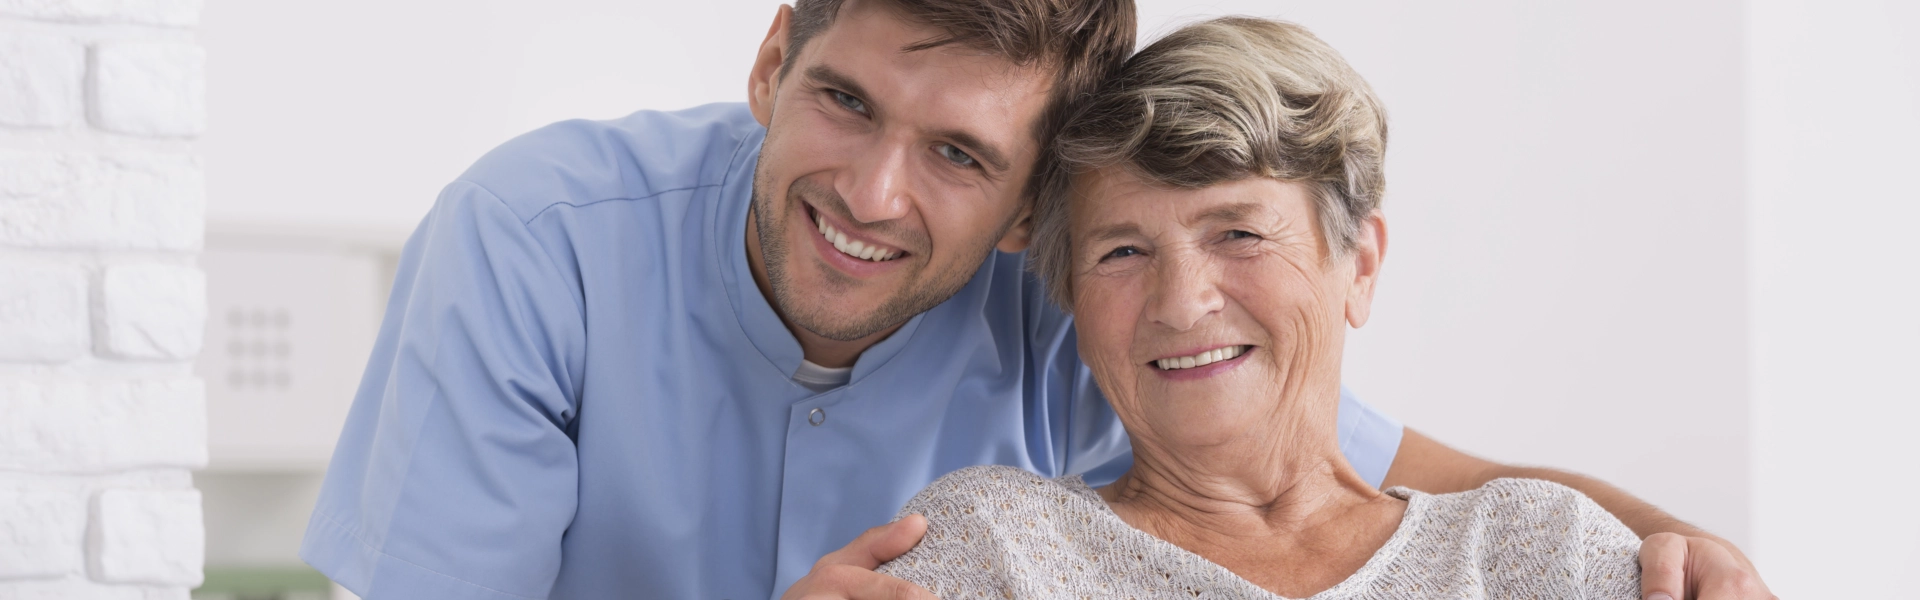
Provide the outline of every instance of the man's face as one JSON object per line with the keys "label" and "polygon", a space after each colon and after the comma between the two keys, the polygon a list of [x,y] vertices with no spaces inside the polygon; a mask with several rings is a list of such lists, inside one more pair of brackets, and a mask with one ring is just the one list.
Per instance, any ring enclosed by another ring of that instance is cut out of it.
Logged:
{"label": "man's face", "polygon": [[951,297],[965,284],[995,245],[1013,252],[1025,247],[1025,227],[1009,232],[1024,214],[1021,194],[1038,153],[1030,132],[1046,101],[1051,73],[968,48],[949,45],[906,53],[903,48],[937,36],[940,32],[904,21],[890,9],[854,1],[843,8],[833,24],[810,40],[767,100],[756,88],[755,110],[769,129],[755,173],[752,212],[765,273],[780,312],[790,322],[828,339],[854,341],[893,327]]}

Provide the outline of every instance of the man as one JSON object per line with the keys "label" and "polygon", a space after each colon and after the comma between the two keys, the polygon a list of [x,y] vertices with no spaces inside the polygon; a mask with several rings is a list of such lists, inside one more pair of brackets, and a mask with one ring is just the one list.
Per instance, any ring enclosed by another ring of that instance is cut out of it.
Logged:
{"label": "man", "polygon": [[[870,571],[916,542],[924,524],[915,518],[871,530],[928,481],[959,467],[998,462],[1050,476],[1080,473],[1101,484],[1127,465],[1126,441],[1075,352],[1070,320],[1050,306],[1022,265],[1030,178],[1061,115],[1131,51],[1135,23],[1130,1],[809,0],[779,11],[750,72],[748,103],[551,126],[506,143],[449,186],[407,246],[388,314],[307,533],[302,557],[365,598],[603,598],[927,597],[925,592]],[[1511,469],[1472,459],[1408,431],[1349,397],[1342,400],[1341,435],[1347,458],[1370,480],[1446,493],[1501,476],[1542,476],[1580,487],[1636,528],[1648,540],[1649,587],[1672,595],[1731,577],[1731,590],[1762,594],[1750,568],[1727,546],[1597,482],[1553,472]]]}

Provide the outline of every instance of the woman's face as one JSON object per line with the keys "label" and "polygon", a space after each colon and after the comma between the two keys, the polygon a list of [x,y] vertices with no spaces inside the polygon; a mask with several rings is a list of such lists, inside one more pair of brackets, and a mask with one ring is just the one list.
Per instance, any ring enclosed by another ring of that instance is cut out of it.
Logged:
{"label": "woman's face", "polygon": [[[1103,169],[1077,179],[1072,209],[1073,295],[1081,354],[1134,438],[1185,445],[1220,445],[1245,435],[1264,435],[1291,410],[1322,410],[1331,419],[1336,406],[1345,324],[1363,324],[1385,236],[1377,213],[1365,221],[1356,250],[1330,260],[1308,186],[1257,177],[1195,190],[1171,188],[1145,182],[1123,169]],[[1326,407],[1294,406],[1285,399],[1327,397]]]}

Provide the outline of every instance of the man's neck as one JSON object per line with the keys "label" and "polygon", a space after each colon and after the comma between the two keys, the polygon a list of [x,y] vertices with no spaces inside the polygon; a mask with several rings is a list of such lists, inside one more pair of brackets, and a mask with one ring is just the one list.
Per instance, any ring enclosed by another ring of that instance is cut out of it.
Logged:
{"label": "man's neck", "polygon": [[772,288],[766,272],[765,261],[758,235],[756,217],[750,212],[747,221],[746,250],[751,272],[756,285],[783,324],[801,346],[804,360],[823,367],[838,368],[853,366],[863,352],[898,331],[905,323],[897,324],[856,340],[837,340],[821,336],[803,327],[795,325],[789,318]]}

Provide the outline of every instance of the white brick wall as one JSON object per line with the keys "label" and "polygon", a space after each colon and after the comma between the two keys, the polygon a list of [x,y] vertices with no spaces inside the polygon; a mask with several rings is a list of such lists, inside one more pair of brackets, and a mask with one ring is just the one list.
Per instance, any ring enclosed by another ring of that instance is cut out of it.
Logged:
{"label": "white brick wall", "polygon": [[48,363],[64,362],[85,355],[88,344],[88,303],[87,278],[84,269],[68,266],[27,265],[0,266],[0,361]]}
{"label": "white brick wall", "polygon": [[93,125],[109,131],[150,136],[190,136],[200,134],[204,128],[204,53],[197,45],[183,42],[128,41],[99,44],[92,50],[90,70],[91,112]]}
{"label": "white brick wall", "polygon": [[197,24],[202,5],[200,0],[0,0],[0,14],[42,20],[84,23],[132,23],[169,26],[191,26]]}
{"label": "white brick wall", "polygon": [[81,533],[85,531],[87,523],[84,497],[74,493],[58,491],[15,491],[0,493],[0,578],[60,577],[78,571],[84,557]]}
{"label": "white brick wall", "polygon": [[15,151],[0,149],[0,216],[0,244],[46,247],[108,249],[198,249],[204,234],[204,179],[196,156],[145,151],[82,152]]}
{"label": "white brick wall", "polygon": [[201,519],[201,497],[196,490],[110,490],[100,494],[96,501],[93,529],[90,536],[94,548],[90,570],[96,579],[112,582],[170,584],[196,587],[202,580],[201,565],[205,537]]}
{"label": "white brick wall", "polygon": [[119,357],[182,360],[191,360],[200,352],[207,306],[205,274],[195,267],[141,264],[110,267],[105,272],[102,285],[103,304],[99,312],[104,336],[101,352]]}
{"label": "white brick wall", "polygon": [[201,0],[0,0],[0,600],[184,600],[200,582],[205,543],[200,500],[189,473],[207,464],[205,389],[192,375],[192,362],[200,350],[206,310],[205,276],[196,264],[203,236],[205,184],[195,138],[205,129],[205,55],[192,36]]}
{"label": "white brick wall", "polygon": [[28,127],[56,127],[66,125],[73,120],[80,102],[84,65],[84,47],[70,40],[56,36],[31,33],[0,33],[0,82],[6,82],[0,89],[0,125]]}

